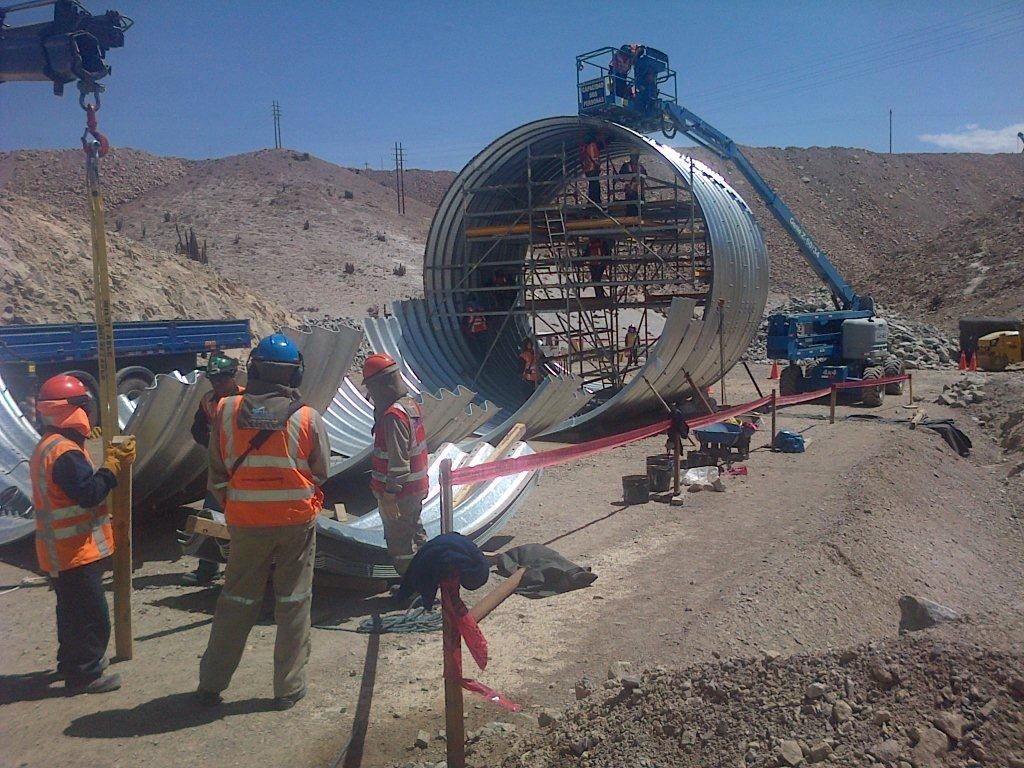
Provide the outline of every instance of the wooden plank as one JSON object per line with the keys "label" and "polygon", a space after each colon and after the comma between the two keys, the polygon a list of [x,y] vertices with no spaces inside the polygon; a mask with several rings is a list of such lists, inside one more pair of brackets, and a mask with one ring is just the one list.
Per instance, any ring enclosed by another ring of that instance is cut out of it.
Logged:
{"label": "wooden plank", "polygon": [[185,531],[189,533],[197,533],[214,538],[225,540],[230,540],[230,534],[226,524],[194,515],[190,515],[187,520],[186,524]]}
{"label": "wooden plank", "polygon": [[[109,500],[115,548],[112,560],[113,570],[114,624],[115,628],[115,653],[118,660],[130,660],[133,656],[132,603],[132,465],[127,465],[118,472],[117,485],[111,492]],[[116,436],[111,439],[111,445],[118,446],[133,438]]]}
{"label": "wooden plank", "polygon": [[[517,423],[512,426],[484,464],[490,463],[505,458],[514,446],[522,437],[525,433],[526,426],[522,423]],[[453,510],[470,495],[476,484],[468,484],[462,486],[453,498],[452,506]]]}
{"label": "wooden plank", "polygon": [[469,613],[478,623],[485,618],[496,608],[516,591],[527,569],[521,566],[508,578],[489,592],[470,608]]}

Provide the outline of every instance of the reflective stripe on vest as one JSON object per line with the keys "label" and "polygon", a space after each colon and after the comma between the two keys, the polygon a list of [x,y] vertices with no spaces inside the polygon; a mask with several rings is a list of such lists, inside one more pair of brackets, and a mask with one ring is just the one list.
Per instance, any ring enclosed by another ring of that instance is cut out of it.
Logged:
{"label": "reflective stripe on vest", "polygon": [[110,555],[114,548],[109,516],[104,506],[93,509],[84,508],[74,503],[54,481],[52,474],[53,467],[59,458],[70,451],[79,451],[89,460],[87,454],[74,442],[60,434],[49,434],[41,440],[33,454],[30,464],[36,525],[36,547],[40,568],[52,576],[57,576],[59,572],[91,563]]}
{"label": "reflective stripe on vest", "polygon": [[[425,429],[419,405],[412,398],[405,397],[393,404],[385,411],[383,418],[389,415],[394,416],[409,428],[410,433],[409,456],[409,472],[402,475],[402,489],[396,494],[401,497],[426,494],[429,488],[427,467],[428,463],[428,448]],[[372,452],[371,487],[374,492],[380,494],[387,492],[390,465],[387,447],[387,436],[384,429],[376,429],[374,435],[374,444]]]}
{"label": "reflective stripe on vest", "polygon": [[220,412],[220,446],[223,462],[231,474],[225,490],[225,516],[229,525],[268,527],[304,523],[314,519],[322,506],[323,494],[313,481],[309,461],[314,435],[312,411],[306,405],[300,408],[288,418],[284,428],[276,432],[255,450],[248,453],[235,470],[234,465],[260,431],[256,429],[242,429],[238,425],[243,396],[231,396],[222,400],[223,405]]}

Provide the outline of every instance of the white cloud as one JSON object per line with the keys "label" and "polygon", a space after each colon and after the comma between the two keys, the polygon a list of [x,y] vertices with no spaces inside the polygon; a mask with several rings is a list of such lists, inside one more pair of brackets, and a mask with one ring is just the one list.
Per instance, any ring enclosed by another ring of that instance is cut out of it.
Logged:
{"label": "white cloud", "polygon": [[1024,131],[1024,121],[997,129],[987,129],[974,124],[969,124],[962,130],[952,133],[919,135],[918,139],[923,142],[933,144],[953,151],[962,152],[994,153],[1001,152],[1020,152],[1021,144],[1017,133]]}

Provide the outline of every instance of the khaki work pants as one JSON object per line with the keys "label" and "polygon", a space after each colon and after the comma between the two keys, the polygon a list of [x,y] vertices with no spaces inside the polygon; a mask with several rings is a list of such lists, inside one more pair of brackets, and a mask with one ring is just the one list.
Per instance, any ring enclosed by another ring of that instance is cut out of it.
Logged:
{"label": "khaki work pants", "polygon": [[273,566],[273,589],[275,597],[275,621],[277,628],[274,652],[273,696],[280,698],[296,694],[306,687],[305,669],[310,653],[310,623],[315,546],[315,524],[311,522],[307,524],[272,527],[229,527],[231,539],[223,589],[218,599],[208,645],[200,664],[200,689],[220,693],[226,689],[241,659],[249,633],[259,616],[267,580]]}
{"label": "khaki work pants", "polygon": [[382,499],[378,498],[388,553],[394,562],[396,570],[403,575],[418,548],[426,541],[426,533],[421,521],[421,513],[424,499],[422,497],[406,496],[397,498],[395,505],[386,509]]}

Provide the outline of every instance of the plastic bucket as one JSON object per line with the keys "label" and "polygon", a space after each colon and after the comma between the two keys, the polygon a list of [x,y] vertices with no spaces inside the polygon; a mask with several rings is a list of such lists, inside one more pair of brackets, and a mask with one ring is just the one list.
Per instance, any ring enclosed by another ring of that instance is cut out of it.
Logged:
{"label": "plastic bucket", "polygon": [[627,475],[622,478],[623,492],[623,499],[626,504],[642,504],[650,501],[650,482],[647,475]]}
{"label": "plastic bucket", "polygon": [[646,458],[647,474],[649,481],[650,490],[654,492],[659,492],[668,491],[672,484],[674,472],[673,469],[673,459],[662,454],[654,456],[650,456]]}

